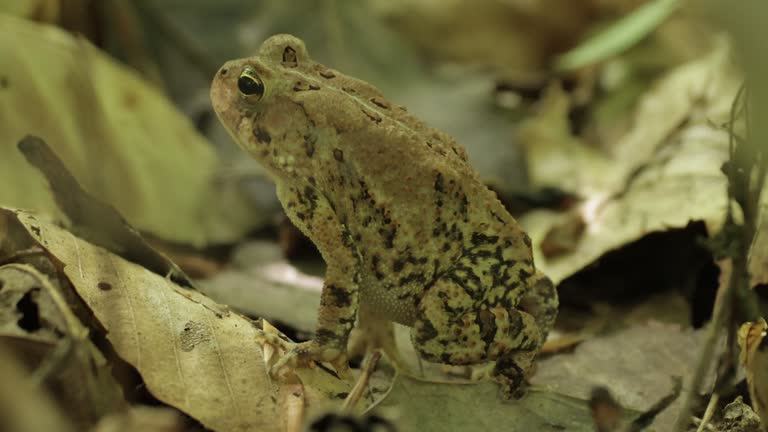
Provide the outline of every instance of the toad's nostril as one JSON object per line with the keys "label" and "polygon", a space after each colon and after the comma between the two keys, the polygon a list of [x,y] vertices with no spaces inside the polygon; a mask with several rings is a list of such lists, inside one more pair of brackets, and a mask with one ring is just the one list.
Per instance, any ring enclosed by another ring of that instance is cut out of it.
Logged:
{"label": "toad's nostril", "polygon": [[220,75],[223,76],[225,76],[227,74],[228,70],[227,68],[222,68],[220,71]]}

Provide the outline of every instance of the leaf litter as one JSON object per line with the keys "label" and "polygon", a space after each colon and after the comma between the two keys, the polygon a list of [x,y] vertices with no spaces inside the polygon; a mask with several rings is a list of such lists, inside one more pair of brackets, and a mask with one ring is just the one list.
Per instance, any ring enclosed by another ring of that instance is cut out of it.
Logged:
{"label": "leaf litter", "polygon": [[[269,380],[260,346],[255,341],[258,324],[215,303],[195,291],[179,287],[167,279],[76,237],[60,227],[43,222],[29,212],[4,209],[3,214],[18,221],[39,244],[62,264],[64,273],[107,333],[107,338],[119,356],[137,369],[150,392],[158,399],[181,410],[213,430],[282,430],[279,401],[284,389]],[[305,370],[305,386],[311,381],[312,389],[306,393],[308,405],[320,407],[339,397],[350,386],[319,368]]]}

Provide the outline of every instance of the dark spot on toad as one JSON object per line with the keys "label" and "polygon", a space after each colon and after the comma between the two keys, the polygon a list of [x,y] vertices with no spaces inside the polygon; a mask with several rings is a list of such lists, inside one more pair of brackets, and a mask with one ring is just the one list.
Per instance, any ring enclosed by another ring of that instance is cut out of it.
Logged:
{"label": "dark spot on toad", "polygon": [[9,81],[6,76],[2,76],[1,78],[0,76],[0,89],[5,89],[9,87]]}
{"label": "dark spot on toad", "polygon": [[41,235],[41,231],[39,227],[35,226],[30,226],[30,228],[35,234],[35,235],[39,236]]}
{"label": "dark spot on toad", "polygon": [[342,162],[343,162],[344,158],[342,150],[338,149],[334,149],[333,152],[333,156],[337,161]]}
{"label": "dark spot on toad", "polygon": [[320,71],[318,72],[320,76],[326,79],[330,79],[335,78],[336,75],[330,70],[326,70],[324,71]]}
{"label": "dark spot on toad", "polygon": [[324,288],[327,290],[331,306],[332,305],[338,307],[345,307],[351,305],[351,297],[349,292],[333,284],[329,284]]}
{"label": "dark spot on toad", "polygon": [[312,157],[315,151],[315,144],[317,140],[317,137],[312,135],[305,135],[304,138],[304,145],[305,151],[308,157]]}
{"label": "dark spot on toad", "polygon": [[442,173],[437,173],[434,186],[435,191],[440,192],[444,192],[444,182]]}
{"label": "dark spot on toad", "polygon": [[493,342],[495,335],[497,331],[497,326],[495,320],[495,316],[489,310],[485,309],[480,311],[477,316],[476,321],[480,329],[480,334],[487,347]]}
{"label": "dark spot on toad", "polygon": [[106,282],[102,282],[104,281],[97,283],[98,290],[99,289],[103,291],[109,291],[112,289],[112,285]]}
{"label": "dark spot on toad", "polygon": [[471,239],[472,244],[476,246],[487,244],[492,244],[497,242],[499,238],[498,236],[490,236],[480,233],[473,233]]}
{"label": "dark spot on toad", "polygon": [[254,131],[254,134],[258,142],[262,143],[267,144],[271,143],[271,137],[268,132],[264,129],[260,127],[256,127],[258,128]]}
{"label": "dark spot on toad", "polygon": [[333,331],[325,329],[316,329],[315,340],[318,344],[323,345],[329,345],[333,340],[338,339],[336,335]]}
{"label": "dark spot on toad", "polygon": [[393,270],[395,273],[399,273],[404,267],[404,261],[400,260],[395,260],[393,264]]}
{"label": "dark spot on toad", "polygon": [[296,50],[289,46],[284,49],[282,57],[282,65],[289,68],[294,68],[298,66]]}
{"label": "dark spot on toad", "polygon": [[430,321],[426,320],[422,320],[421,323],[422,325],[417,328],[416,331],[415,340],[419,345],[423,345],[430,340],[437,337],[438,333],[436,329]]}
{"label": "dark spot on toad", "polygon": [[518,273],[518,276],[520,281],[524,282],[529,279],[532,275],[532,273],[525,270],[526,269],[521,268]]}
{"label": "dark spot on toad", "polygon": [[362,112],[371,120],[378,124],[382,121],[381,117],[371,112],[366,109],[362,108]]}
{"label": "dark spot on toad", "polygon": [[369,100],[374,104],[384,109],[388,109],[390,108],[388,104],[384,101],[374,97]]}

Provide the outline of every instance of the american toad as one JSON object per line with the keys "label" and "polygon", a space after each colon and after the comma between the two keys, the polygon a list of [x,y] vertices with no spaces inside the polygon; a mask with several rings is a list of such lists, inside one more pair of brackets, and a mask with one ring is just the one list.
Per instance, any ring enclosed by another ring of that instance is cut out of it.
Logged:
{"label": "american toad", "polygon": [[504,384],[508,394],[519,388],[556,317],[558,301],[552,282],[534,268],[530,239],[470,166],[464,149],[445,133],[430,128],[403,108],[386,100],[374,86],[313,62],[301,40],[289,35],[275,35],[264,42],[256,56],[227,62],[217,73],[210,89],[214,110],[233,138],[265,167],[276,184],[278,196],[290,220],[316,244],[327,265],[315,338],[308,342],[291,345],[279,365],[294,357],[331,362],[338,367],[346,367],[346,344],[360,309],[411,327],[412,340],[420,356],[427,361],[459,365],[476,364],[495,360],[494,376]]}

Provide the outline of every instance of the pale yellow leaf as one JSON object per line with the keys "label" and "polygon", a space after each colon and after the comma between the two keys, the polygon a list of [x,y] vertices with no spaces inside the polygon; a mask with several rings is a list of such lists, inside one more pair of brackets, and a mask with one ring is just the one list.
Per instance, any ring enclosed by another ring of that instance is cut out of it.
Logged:
{"label": "pale yellow leaf", "polygon": [[[7,216],[14,217],[35,240],[63,265],[65,273],[77,292],[99,321],[118,355],[137,369],[150,392],[160,400],[185,412],[210,429],[225,431],[284,431],[284,419],[291,407],[287,405],[292,395],[300,394],[299,402],[313,409],[328,408],[339,404],[353,384],[319,367],[297,368],[294,381],[273,381],[268,374],[262,349],[256,340],[257,333],[262,332],[257,323],[232,311],[196,291],[179,287],[169,280],[79,238],[67,231],[28,212],[19,210],[0,210]],[[302,389],[297,393],[296,384]]]}
{"label": "pale yellow leaf", "polygon": [[119,355],[137,369],[152,394],[160,400],[176,407],[202,422],[208,428],[225,431],[278,431],[280,426],[276,403],[276,389],[268,379],[260,349],[254,338],[258,330],[250,320],[217,306],[197,292],[180,288],[160,276],[90,244],[53,225],[43,224],[32,214],[19,211],[15,215],[39,243],[64,264],[64,271],[79,294],[106,330],[108,338]]}
{"label": "pale yellow leaf", "polygon": [[16,142],[28,133],[43,137],[86,190],[119,210],[133,226],[166,239],[200,246],[213,242],[226,242],[237,238],[258,220],[234,191],[216,190],[215,176],[220,164],[213,148],[159,90],[148,84],[135,72],[117,63],[87,41],[55,27],[0,14],[0,113],[0,203],[7,206],[36,209],[60,216],[41,175],[26,164],[15,147]]}
{"label": "pale yellow leaf", "polygon": [[[560,164],[560,178],[550,174],[547,179],[557,181],[556,186],[577,194],[583,199],[576,209],[585,225],[583,232],[569,253],[546,259],[536,246],[536,264],[557,283],[577,272],[607,253],[639,239],[650,233],[685,227],[690,221],[703,221],[710,233],[717,231],[724,220],[727,196],[727,181],[721,170],[723,163],[728,160],[728,134],[720,125],[728,120],[731,104],[741,82],[731,63],[727,44],[720,43],[709,55],[681,66],[667,75],[642,98],[634,117],[634,125],[612,150],[601,158],[571,157],[571,165]],[[551,228],[562,223],[563,215],[547,210],[528,213],[521,221],[533,239],[544,239]],[[566,148],[586,145],[566,135],[555,147]],[[566,168],[580,176],[567,175]],[[541,167],[532,167],[533,172],[541,171]]]}

